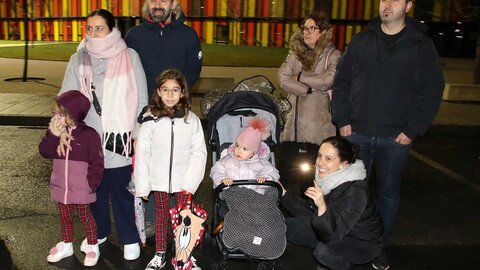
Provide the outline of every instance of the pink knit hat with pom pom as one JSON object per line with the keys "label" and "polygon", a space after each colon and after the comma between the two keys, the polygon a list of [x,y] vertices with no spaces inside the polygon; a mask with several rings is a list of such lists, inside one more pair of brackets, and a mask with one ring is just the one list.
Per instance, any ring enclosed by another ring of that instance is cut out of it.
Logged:
{"label": "pink knit hat with pom pom", "polygon": [[270,125],[268,121],[263,118],[259,117],[253,117],[248,123],[247,127],[240,132],[239,133],[235,141],[236,143],[240,143],[245,145],[251,150],[255,153],[258,153],[262,141],[266,140],[270,135]]}

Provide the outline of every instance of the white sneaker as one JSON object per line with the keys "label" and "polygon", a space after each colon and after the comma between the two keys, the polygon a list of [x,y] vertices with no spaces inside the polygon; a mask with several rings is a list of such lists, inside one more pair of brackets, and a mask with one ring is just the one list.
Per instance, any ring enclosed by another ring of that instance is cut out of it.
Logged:
{"label": "white sneaker", "polygon": [[[82,252],[86,253],[86,249],[88,245],[87,238],[84,238],[84,239],[81,244],[80,249]],[[97,239],[97,244],[99,245],[103,243],[107,240],[107,237],[103,237],[105,238]]]}
{"label": "white sneaker", "polygon": [[55,247],[54,247],[50,250],[50,254],[47,257],[47,261],[53,263],[57,262],[65,258],[73,255],[73,246],[71,242],[70,243],[66,243],[62,241],[58,243],[57,243]]}
{"label": "white sneaker", "polygon": [[127,260],[136,260],[140,255],[140,247],[138,243],[134,243],[132,244],[124,245],[124,259]]}
{"label": "white sneaker", "polygon": [[197,260],[192,256],[191,255],[190,260],[191,260],[193,265],[192,266],[191,270],[202,270],[202,268],[197,265]]}
{"label": "white sneaker", "polygon": [[165,258],[165,253],[163,252],[157,252],[151,261],[147,265],[145,270],[158,270],[164,267],[166,263]]}
{"label": "white sneaker", "polygon": [[84,261],[84,266],[93,266],[97,264],[100,254],[98,243],[94,245],[87,245],[87,246],[85,250],[86,255]]}

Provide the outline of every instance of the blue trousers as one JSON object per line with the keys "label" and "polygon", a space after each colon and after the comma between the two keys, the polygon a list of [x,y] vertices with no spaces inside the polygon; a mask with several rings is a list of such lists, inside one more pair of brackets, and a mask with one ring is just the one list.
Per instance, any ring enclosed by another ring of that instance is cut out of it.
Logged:
{"label": "blue trousers", "polygon": [[392,233],[400,201],[401,179],[403,173],[407,162],[411,145],[403,145],[396,142],[394,137],[373,137],[354,132],[345,138],[351,142],[359,146],[360,156],[367,170],[367,179],[371,179],[372,166],[375,166],[376,180],[376,201],[380,216],[382,220],[384,228],[386,242]]}
{"label": "blue trousers", "polygon": [[91,205],[91,209],[97,225],[99,239],[106,237],[111,234],[110,208],[109,203],[111,198],[113,213],[119,243],[125,245],[140,242],[138,231],[135,224],[134,209],[134,197],[126,188],[131,180],[132,166],[128,166],[110,169],[105,169],[102,182],[96,193],[97,197],[97,201]]}

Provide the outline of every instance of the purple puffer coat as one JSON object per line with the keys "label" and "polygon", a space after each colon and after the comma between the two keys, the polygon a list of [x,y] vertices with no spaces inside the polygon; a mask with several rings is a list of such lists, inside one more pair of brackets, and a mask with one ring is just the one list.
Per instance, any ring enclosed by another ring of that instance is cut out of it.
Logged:
{"label": "purple puffer coat", "polygon": [[103,176],[104,164],[103,149],[101,145],[101,140],[97,132],[92,128],[86,125],[83,121],[90,107],[90,102],[83,94],[78,91],[68,91],[57,97],[56,101],[63,106],[71,117],[76,121],[76,128],[67,128],[67,131],[75,138],[70,143],[72,150],[67,150],[65,157],[59,156],[56,151],[60,138],[54,135],[48,129],[39,146],[39,151],[42,156],[48,159],[53,159],[53,168],[50,181],[51,197],[53,201],[65,204],[88,204],[96,201],[96,196],[95,192],[98,188],[101,182]]}

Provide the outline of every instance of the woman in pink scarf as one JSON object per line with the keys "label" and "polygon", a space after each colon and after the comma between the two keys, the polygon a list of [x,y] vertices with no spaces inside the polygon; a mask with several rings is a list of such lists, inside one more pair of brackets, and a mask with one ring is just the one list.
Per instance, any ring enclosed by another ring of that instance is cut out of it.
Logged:
{"label": "woman in pink scarf", "polygon": [[[97,223],[99,244],[104,243],[112,231],[111,226],[109,207],[110,196],[118,237],[118,241],[124,248],[124,259],[129,260],[135,260],[140,256],[139,237],[134,218],[134,198],[126,188],[131,179],[132,161],[127,152],[133,147],[132,140],[136,138],[139,128],[136,118],[147,103],[147,90],[145,74],[138,55],[134,50],[128,49],[120,33],[115,27],[114,16],[108,11],[101,8],[90,13],[87,18],[86,38],[81,42],[76,52],[71,58],[68,65],[60,93],[73,89],[80,90],[93,103],[85,119],[86,124],[94,128],[101,136],[103,145],[105,169],[102,182],[97,192],[97,201],[91,205],[93,215]],[[118,153],[108,150],[106,142],[110,136],[119,137],[116,141],[117,146],[122,145],[127,151]],[[70,145],[63,142],[58,149],[60,154]],[[86,244],[85,240],[81,247],[82,252]]]}

